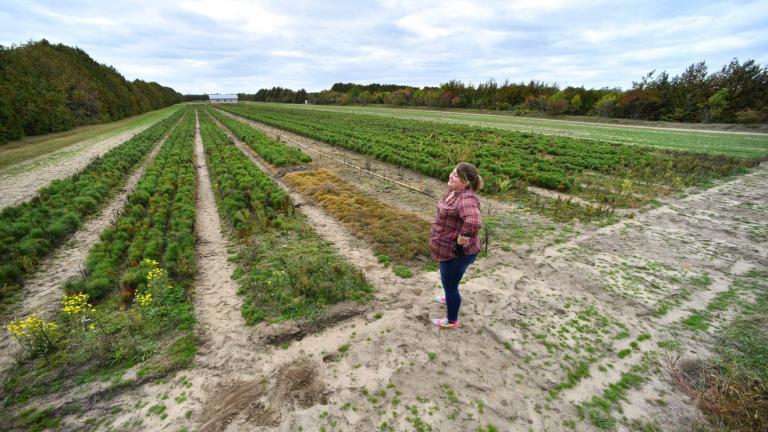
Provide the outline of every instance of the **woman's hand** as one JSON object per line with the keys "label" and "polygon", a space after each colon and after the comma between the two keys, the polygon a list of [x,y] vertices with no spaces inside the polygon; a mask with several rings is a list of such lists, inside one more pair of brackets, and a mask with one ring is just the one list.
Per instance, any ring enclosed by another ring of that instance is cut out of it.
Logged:
{"label": "woman's hand", "polygon": [[461,235],[460,234],[457,238],[457,243],[462,246],[466,246],[470,243],[470,239],[469,237],[465,237]]}

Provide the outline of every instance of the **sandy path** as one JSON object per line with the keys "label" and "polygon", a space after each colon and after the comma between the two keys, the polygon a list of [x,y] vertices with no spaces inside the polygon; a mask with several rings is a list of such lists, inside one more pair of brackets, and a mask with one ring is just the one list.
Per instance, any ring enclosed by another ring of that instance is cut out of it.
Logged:
{"label": "sandy path", "polygon": [[85,168],[93,159],[106,153],[113,148],[123,143],[152,125],[148,124],[110,138],[97,141],[87,140],[77,144],[63,148],[49,154],[45,154],[5,169],[5,173],[0,174],[0,209],[18,204],[34,197],[39,189],[48,185],[51,181],[68,177]]}
{"label": "sandy path", "polygon": [[[198,184],[197,195],[197,218],[195,226],[197,234],[198,277],[195,286],[195,307],[198,318],[199,333],[205,342],[201,348],[196,365],[214,371],[226,363],[229,370],[237,370],[248,367],[248,363],[253,360],[250,356],[252,343],[249,339],[252,332],[248,329],[240,311],[242,303],[241,299],[237,294],[237,284],[231,277],[235,267],[228,259],[227,242],[223,234],[209,175],[198,121],[196,122],[195,151]],[[239,354],[242,358],[232,358],[232,353]]]}
{"label": "sandy path", "polygon": [[[128,178],[115,197],[94,217],[84,222],[80,229],[73,234],[69,240],[52,254],[41,262],[39,271],[28,280],[23,287],[25,297],[14,318],[24,317],[34,312],[40,312],[44,316],[52,314],[59,306],[62,294],[62,286],[65,281],[77,277],[83,269],[88,252],[98,241],[103,230],[111,224],[124,206],[127,198],[143,175],[150,162],[154,159],[168,135],[167,135],[155,145],[142,163]],[[4,371],[15,359],[20,350],[19,346],[6,331],[0,331],[0,371]]]}

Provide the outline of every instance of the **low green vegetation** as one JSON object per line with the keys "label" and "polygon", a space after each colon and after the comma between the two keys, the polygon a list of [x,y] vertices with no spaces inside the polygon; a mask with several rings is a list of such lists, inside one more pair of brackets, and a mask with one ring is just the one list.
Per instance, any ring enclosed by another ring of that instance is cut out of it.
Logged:
{"label": "low green vegetation", "polygon": [[173,370],[189,366],[199,343],[193,331],[194,319],[188,291],[196,272],[196,259],[194,247],[195,198],[195,168],[193,162],[193,117],[188,114],[168,138],[127,201],[126,209],[102,235],[100,242],[90,250],[82,278],[68,283],[61,309],[51,322],[35,316],[10,322],[8,328],[25,351],[25,356],[10,372],[3,388],[5,405],[18,404],[38,395],[65,390],[100,377],[112,380],[113,388],[131,384],[122,379],[123,372],[134,365],[143,364],[137,379],[162,376]]}
{"label": "low green vegetation", "polygon": [[231,118],[214,109],[206,109],[206,112],[212,115],[229,130],[240,140],[244,142],[261,157],[268,162],[276,167],[293,166],[303,163],[305,164],[311,162],[311,157],[307,155],[299,149],[287,145],[274,140],[268,137],[260,131],[237,120]]}
{"label": "low green vegetation", "polygon": [[[710,302],[705,310],[692,316],[701,317],[701,322],[706,323],[713,321],[715,313],[730,310],[735,318],[719,326],[715,333],[714,356],[683,373],[673,369],[673,376],[682,384],[704,413],[711,417],[712,423],[722,425],[730,430],[768,430],[768,320],[768,272],[753,270],[737,277],[729,289],[719,294]],[[682,322],[690,322],[690,317]]]}
{"label": "low green vegetation", "polygon": [[[764,133],[732,133],[715,131],[686,129],[689,124],[680,124],[677,130],[675,126],[661,127],[644,127],[640,125],[624,125],[606,120],[574,121],[555,119],[524,117],[507,114],[486,112],[482,113],[447,110],[400,109],[387,107],[311,105],[289,105],[295,109],[329,111],[345,114],[357,114],[469,126],[474,127],[483,127],[527,133],[577,138],[581,139],[695,152],[709,153],[748,158],[768,157],[768,135]],[[286,104],[262,104],[285,108]]]}
{"label": "low green vegetation", "polygon": [[[526,190],[529,185],[586,196],[601,205],[635,207],[647,202],[655,196],[690,185],[739,172],[757,162],[727,156],[673,151],[614,143],[465,126],[347,113],[301,109],[285,106],[247,104],[220,108],[257,121],[360,153],[440,179],[445,180],[458,161],[469,160],[478,166],[486,180],[486,193],[503,193],[511,189]],[[588,177],[600,184],[585,186]]]}
{"label": "low green vegetation", "polygon": [[0,288],[0,315],[4,314],[9,303],[13,302],[25,279],[38,268],[39,262],[76,230],[80,227],[84,218],[98,211],[143,159],[150,150],[172,126],[176,124],[181,116],[179,112],[144,131],[91,163],[81,172],[67,179],[54,181],[48,187],[41,189],[35,198],[22,204],[4,209],[0,213]]}
{"label": "low green vegetation", "polygon": [[289,197],[243,153],[229,141],[225,133],[215,125],[210,117],[201,114],[199,119],[209,172],[220,215],[227,223],[240,247],[237,259],[240,288],[239,292],[244,295],[243,316],[249,324],[267,321],[314,319],[321,317],[327,306],[346,300],[364,301],[370,298],[373,290],[361,272],[339,257],[331,244],[323,240],[315,233],[302,216],[294,212]]}

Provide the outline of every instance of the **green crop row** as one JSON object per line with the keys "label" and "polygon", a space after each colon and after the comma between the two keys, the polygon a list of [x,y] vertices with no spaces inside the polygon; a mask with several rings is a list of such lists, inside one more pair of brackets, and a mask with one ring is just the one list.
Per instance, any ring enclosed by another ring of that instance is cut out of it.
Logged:
{"label": "green crop row", "polygon": [[276,141],[268,137],[261,132],[251,127],[220,113],[219,111],[212,109],[205,110],[211,114],[228,129],[239,139],[244,142],[256,152],[261,157],[271,164],[278,167],[291,166],[297,165],[303,163],[308,163],[312,161],[311,157],[298,149]]}
{"label": "green crop row", "polygon": [[488,192],[503,192],[511,186],[523,187],[530,184],[550,189],[576,193],[581,187],[580,175],[590,172],[638,181],[681,186],[699,183],[711,178],[732,174],[746,167],[755,166],[756,161],[718,155],[702,154],[563,137],[541,135],[488,128],[389,118],[368,115],[307,110],[258,104],[219,106],[219,108],[263,123],[358,152],[441,179],[445,180],[458,161],[470,161],[476,164],[485,178]]}
{"label": "green crop row", "polygon": [[170,135],[128,199],[124,210],[116,222],[102,233],[100,241],[89,252],[86,262],[86,277],[67,283],[67,291],[87,293],[92,300],[102,299],[107,293],[120,291],[124,302],[130,302],[135,291],[144,280],[147,272],[140,266],[142,259],[153,259],[159,261],[162,267],[167,268],[172,279],[184,285],[194,277],[195,269],[194,231],[195,211],[195,171],[193,158],[194,117],[187,108],[181,123]]}
{"label": "green crop row", "polygon": [[230,226],[237,231],[239,235],[245,235],[253,229],[263,230],[273,223],[279,215],[289,215],[293,212],[289,196],[255,165],[236,147],[230,142],[226,134],[205,114],[199,115],[200,131],[203,139],[207,162],[212,181],[212,187],[217,197],[219,210]]}
{"label": "green crop row", "polygon": [[300,214],[296,213],[282,199],[263,199],[267,197],[289,197],[275,193],[280,189],[269,177],[260,172],[252,162],[228,140],[225,134],[206,115],[200,115],[200,124],[207,163],[220,215],[238,237],[240,247],[237,270],[240,293],[244,295],[242,314],[248,323],[253,324],[266,320],[275,321],[290,319],[319,319],[328,306],[347,300],[361,301],[370,298],[373,289],[367,282],[361,272],[338,256],[332,244],[322,240]]}
{"label": "green crop row", "polygon": [[81,225],[81,221],[101,208],[109,197],[124,183],[127,177],[145,157],[154,144],[179,120],[182,115],[178,112],[142,132],[93,161],[82,171],[67,179],[54,181],[48,186],[40,190],[32,200],[16,206],[4,209],[0,214],[0,303],[6,303],[14,293],[18,291],[25,278],[38,268],[40,260],[60,244]]}

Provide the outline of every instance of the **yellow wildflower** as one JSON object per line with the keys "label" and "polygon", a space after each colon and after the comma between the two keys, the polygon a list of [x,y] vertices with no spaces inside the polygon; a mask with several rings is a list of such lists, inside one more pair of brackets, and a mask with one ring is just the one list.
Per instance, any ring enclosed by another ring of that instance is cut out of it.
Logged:
{"label": "yellow wildflower", "polygon": [[154,266],[158,266],[159,264],[159,262],[158,261],[147,258],[144,258],[142,261],[143,264],[146,264]]}
{"label": "yellow wildflower", "polygon": [[38,317],[36,313],[22,319],[18,319],[7,324],[6,328],[22,346],[24,348],[30,351],[44,351],[52,346],[52,340],[59,327],[57,323],[46,321]]}
{"label": "yellow wildflower", "polygon": [[80,293],[79,294],[65,295],[63,301],[63,306],[62,310],[69,316],[78,315],[88,312],[94,312],[94,307],[88,303],[88,294]]}
{"label": "yellow wildflower", "polygon": [[146,293],[137,292],[135,298],[140,307],[145,307],[149,305],[151,303],[152,299],[152,294],[148,292]]}

